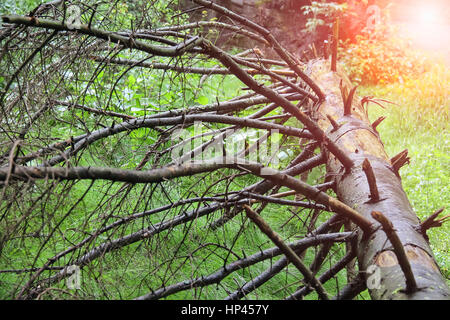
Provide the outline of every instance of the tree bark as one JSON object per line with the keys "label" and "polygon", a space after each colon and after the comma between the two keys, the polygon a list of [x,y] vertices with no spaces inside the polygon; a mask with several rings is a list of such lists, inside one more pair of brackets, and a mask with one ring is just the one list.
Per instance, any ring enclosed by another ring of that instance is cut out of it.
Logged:
{"label": "tree bark", "polygon": [[[384,146],[377,131],[370,123],[367,112],[359,99],[352,92],[351,83],[341,71],[330,72],[330,62],[321,60],[311,62],[308,66],[311,76],[324,92],[327,99],[311,112],[322,129],[329,134],[330,139],[342,149],[346,151],[355,164],[351,170],[346,170],[333,154],[327,153],[327,174],[335,179],[337,198],[378,226],[375,232],[361,236],[359,240],[358,251],[359,268],[366,277],[366,281],[372,276],[367,270],[379,268],[380,281],[368,289],[372,299],[450,299],[450,291],[441,273],[428,243],[423,234],[418,231],[419,220],[412,208],[402,187],[398,166],[392,163],[385,151]],[[412,270],[418,289],[410,293],[406,288],[407,278],[402,270],[402,260],[397,258],[397,254],[385,231],[372,216],[373,211],[382,213],[391,223],[403,247]],[[345,115],[344,105],[350,105],[350,114]],[[348,91],[351,100],[346,103]]]}

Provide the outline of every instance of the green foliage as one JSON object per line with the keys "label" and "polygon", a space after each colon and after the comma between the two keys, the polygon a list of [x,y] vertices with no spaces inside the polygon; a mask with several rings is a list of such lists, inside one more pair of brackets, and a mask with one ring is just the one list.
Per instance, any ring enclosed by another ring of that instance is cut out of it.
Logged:
{"label": "green foliage", "polygon": [[29,13],[29,12],[40,4],[47,2],[43,0],[23,0],[19,1],[15,0],[2,0],[0,3],[0,15],[7,14],[15,13],[16,14],[25,14]]}
{"label": "green foliage", "polygon": [[415,78],[430,68],[431,63],[425,55],[412,49],[407,39],[402,38],[396,35],[397,31],[393,25],[383,23],[370,30],[365,29],[361,34],[356,36],[356,42],[348,40],[342,42],[339,51],[339,59],[346,67],[347,73],[354,82],[364,84],[382,84],[406,81],[411,78]]}
{"label": "green foliage", "polygon": [[326,26],[330,28],[337,17],[341,16],[346,10],[348,6],[345,2],[341,4],[334,2],[328,2],[321,0],[323,1],[312,1],[311,5],[303,6],[302,9],[305,15],[309,16],[306,23],[306,28],[308,32],[313,32],[320,26]]}
{"label": "green foliage", "polygon": [[326,2],[322,1],[313,1],[310,5],[302,7],[304,14],[308,16],[306,27],[309,32],[315,32],[319,26],[327,27],[330,32],[333,23],[339,16],[342,22],[340,31],[341,37],[349,37],[340,42],[339,53],[339,61],[345,65],[347,73],[354,82],[367,85],[392,83],[406,81],[411,78],[415,78],[430,68],[431,63],[425,55],[412,49],[408,40],[399,36],[398,31],[389,21],[390,13],[390,4],[384,6],[380,13],[381,22],[369,29],[365,28],[348,30],[354,21],[359,19],[363,27],[367,18],[365,9],[369,1],[363,1],[356,6],[343,1]]}

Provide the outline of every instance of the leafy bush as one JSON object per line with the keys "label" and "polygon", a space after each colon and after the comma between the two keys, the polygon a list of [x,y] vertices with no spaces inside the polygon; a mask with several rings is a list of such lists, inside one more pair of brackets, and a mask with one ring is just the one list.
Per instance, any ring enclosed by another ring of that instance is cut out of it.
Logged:
{"label": "leafy bush", "polygon": [[340,4],[333,2],[328,2],[312,1],[311,5],[303,6],[302,10],[308,18],[306,24],[306,28],[308,32],[312,32],[316,31],[317,27],[321,26],[325,26],[331,29],[331,27],[336,18],[342,15],[346,11],[347,7],[347,3]]}
{"label": "leafy bush", "polygon": [[340,44],[339,60],[345,64],[346,71],[354,82],[362,84],[383,84],[407,81],[411,78],[416,78],[425,71],[429,70],[430,64],[424,55],[411,49],[408,40],[398,36],[398,30],[389,22],[390,10],[389,3],[382,8],[380,12],[381,23],[366,29],[366,20],[371,17],[369,9],[369,1],[362,1],[357,4],[346,1],[327,2],[323,1],[312,1],[311,5],[303,6],[302,10],[307,17],[306,28],[309,32],[316,32],[322,27],[329,33],[334,22],[339,18],[341,45]]}
{"label": "leafy bush", "polygon": [[368,84],[383,84],[399,82],[404,82],[417,77],[430,69],[431,63],[424,54],[414,50],[409,46],[409,41],[396,35],[396,27],[385,23],[381,23],[371,30],[364,29],[362,34],[356,36],[356,42],[351,42],[350,40],[342,41],[339,51],[339,60],[343,62],[351,79],[357,83]]}

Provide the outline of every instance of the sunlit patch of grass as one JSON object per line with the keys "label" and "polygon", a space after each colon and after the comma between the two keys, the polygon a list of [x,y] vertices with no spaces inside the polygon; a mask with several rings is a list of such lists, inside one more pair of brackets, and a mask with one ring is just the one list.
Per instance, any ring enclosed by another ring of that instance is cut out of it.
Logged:
{"label": "sunlit patch of grass", "polygon": [[[384,110],[374,105],[369,106],[369,114],[372,121],[382,115],[388,117],[377,129],[380,133],[383,142],[389,155],[393,156],[404,149],[408,149],[411,162],[400,170],[403,186],[414,209],[422,221],[439,208],[448,207],[450,198],[449,191],[450,173],[449,120],[450,92],[450,71],[444,64],[435,64],[431,70],[418,78],[399,83],[382,86],[365,87],[358,91],[360,95],[372,95],[397,103],[398,105],[387,104]],[[431,246],[443,274],[450,284],[450,259],[448,253],[450,249],[450,224],[446,223],[442,227],[432,229],[428,231]],[[446,215],[445,211],[441,216]]]}

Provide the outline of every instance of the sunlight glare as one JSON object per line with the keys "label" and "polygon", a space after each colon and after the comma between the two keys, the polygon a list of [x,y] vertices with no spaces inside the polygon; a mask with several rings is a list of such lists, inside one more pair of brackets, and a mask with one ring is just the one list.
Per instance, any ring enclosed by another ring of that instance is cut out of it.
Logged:
{"label": "sunlight glare", "polygon": [[440,16],[436,8],[428,6],[421,6],[417,11],[418,18],[417,20],[422,24],[426,25],[433,24],[437,23],[440,19]]}
{"label": "sunlight glare", "polygon": [[399,6],[396,12],[396,17],[400,23],[400,27],[399,34],[411,41],[412,48],[425,50],[431,52],[443,53],[446,56],[450,57],[448,45],[450,30],[450,25],[447,18],[450,7],[448,0],[442,1],[432,1],[428,2],[422,1],[412,1],[405,1],[404,6]]}

